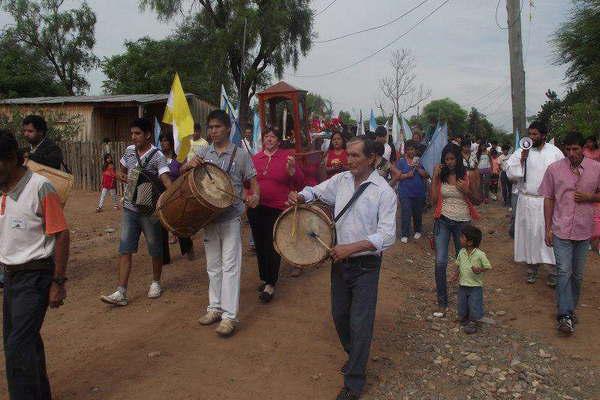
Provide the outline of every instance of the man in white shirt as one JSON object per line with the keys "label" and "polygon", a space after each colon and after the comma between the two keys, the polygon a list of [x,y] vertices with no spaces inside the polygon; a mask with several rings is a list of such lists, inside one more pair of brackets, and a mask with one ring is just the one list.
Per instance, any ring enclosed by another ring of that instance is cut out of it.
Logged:
{"label": "man in white shirt", "polygon": [[256,152],[253,145],[253,132],[251,127],[246,127],[244,131],[242,142],[240,147],[250,155],[250,157],[255,156]]}
{"label": "man in white shirt", "polygon": [[201,148],[208,147],[209,144],[207,140],[202,137],[202,128],[200,123],[194,123],[194,131],[191,142],[190,151],[188,152],[187,161],[191,160],[200,150]]}
{"label": "man in white shirt", "polygon": [[529,266],[527,282],[533,284],[537,280],[539,264],[546,264],[550,266],[550,275],[547,282],[552,288],[556,283],[555,258],[552,248],[547,246],[545,242],[545,224],[543,208],[544,202],[544,197],[539,195],[538,189],[548,166],[554,162],[564,158],[563,153],[555,146],[545,141],[547,132],[546,127],[537,121],[531,124],[528,129],[529,135],[533,142],[533,147],[528,150],[517,149],[510,157],[506,165],[507,177],[512,181],[518,183],[519,189],[515,222],[514,258],[515,262],[524,262]]}
{"label": "man in white shirt", "polygon": [[378,126],[376,129],[375,133],[376,141],[382,143],[384,146],[384,151],[383,158],[388,161],[390,161],[392,150],[391,146],[388,143],[388,134],[387,129],[383,126]]}
{"label": "man in white shirt", "polygon": [[359,398],[365,384],[365,369],[368,361],[376,308],[378,283],[382,252],[395,243],[397,198],[394,191],[385,180],[375,170],[375,143],[363,135],[350,140],[347,145],[349,171],[340,173],[314,187],[306,187],[299,193],[291,192],[289,197],[292,204],[308,202],[318,199],[335,207],[337,244],[331,251],[333,262],[331,275],[332,311],[334,321],[341,343],[349,358],[342,368],[344,376],[344,386],[337,398],[350,400]]}

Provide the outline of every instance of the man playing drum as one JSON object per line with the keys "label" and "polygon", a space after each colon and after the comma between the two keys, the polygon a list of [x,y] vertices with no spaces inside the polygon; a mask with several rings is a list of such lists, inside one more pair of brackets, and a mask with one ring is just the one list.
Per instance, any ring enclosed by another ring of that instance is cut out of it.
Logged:
{"label": "man playing drum", "polygon": [[209,280],[209,304],[206,314],[198,320],[201,325],[210,325],[221,320],[216,332],[222,336],[228,336],[232,334],[238,319],[242,255],[241,224],[241,216],[244,211],[244,203],[239,199],[242,195],[244,181],[249,181],[252,194],[245,199],[246,206],[254,209],[259,203],[260,193],[256,178],[256,172],[249,154],[241,149],[230,141],[231,122],[229,115],[222,110],[213,110],[207,117],[208,132],[212,141],[211,145],[200,149],[195,157],[182,167],[181,173],[193,168],[199,167],[206,161],[216,164],[230,176],[235,192],[231,195],[237,198],[232,205],[204,228],[204,240]]}
{"label": "man playing drum", "polygon": [[375,170],[375,145],[373,141],[362,137],[354,137],[347,145],[349,171],[342,172],[314,187],[306,187],[300,193],[290,192],[289,203],[293,204],[309,202],[318,199],[335,207],[336,222],[336,231],[337,243],[331,251],[333,262],[331,274],[332,315],[340,341],[349,358],[340,371],[344,374],[344,386],[336,399],[341,400],[350,400],[359,398],[365,384],[365,372],[369,354],[375,315],[379,274],[383,251],[393,245],[395,240],[397,199],[394,191],[384,179]]}

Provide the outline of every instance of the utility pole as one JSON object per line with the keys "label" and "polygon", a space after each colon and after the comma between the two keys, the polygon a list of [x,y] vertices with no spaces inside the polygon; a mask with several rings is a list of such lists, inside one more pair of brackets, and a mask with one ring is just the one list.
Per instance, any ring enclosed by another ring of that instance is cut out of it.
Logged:
{"label": "utility pole", "polygon": [[526,127],[526,113],[525,90],[525,73],[523,61],[522,35],[521,26],[521,2],[526,0],[506,0],[507,10],[507,19],[509,35],[510,70],[511,76],[511,89],[512,105],[513,127],[513,133],[518,132],[525,137]]}

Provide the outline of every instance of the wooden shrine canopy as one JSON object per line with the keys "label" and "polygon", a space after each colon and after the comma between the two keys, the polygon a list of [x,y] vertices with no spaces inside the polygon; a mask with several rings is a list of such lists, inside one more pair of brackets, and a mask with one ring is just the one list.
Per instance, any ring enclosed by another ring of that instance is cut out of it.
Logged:
{"label": "wooden shrine canopy", "polygon": [[[306,99],[307,91],[296,88],[281,80],[280,82],[257,94],[259,101],[259,110],[261,129],[263,135],[267,131],[267,127],[274,127],[278,126],[277,104],[291,102],[292,108],[289,115],[294,123],[292,125],[294,146],[296,153],[301,153],[306,150],[310,143],[310,139],[308,129],[308,112],[306,106]],[[288,135],[292,132],[288,131]]]}

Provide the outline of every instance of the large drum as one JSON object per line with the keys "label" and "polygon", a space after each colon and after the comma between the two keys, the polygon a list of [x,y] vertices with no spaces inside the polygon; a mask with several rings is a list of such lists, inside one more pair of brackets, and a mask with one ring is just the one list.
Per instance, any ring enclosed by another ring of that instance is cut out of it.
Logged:
{"label": "large drum", "polygon": [[229,176],[217,166],[208,162],[179,177],[159,198],[156,213],[164,227],[180,237],[190,237],[208,224],[216,217],[233,204],[235,192]]}
{"label": "large drum", "polygon": [[74,182],[73,175],[67,173],[27,159],[24,164],[26,166],[32,171],[45,177],[49,180],[59,196],[62,207],[65,206]]}
{"label": "large drum", "polygon": [[323,203],[315,202],[307,204],[293,206],[285,210],[279,217],[274,226],[273,238],[275,249],[287,263],[300,267],[309,267],[319,264],[329,258],[329,248],[333,248],[335,241],[335,226],[329,207]]}

